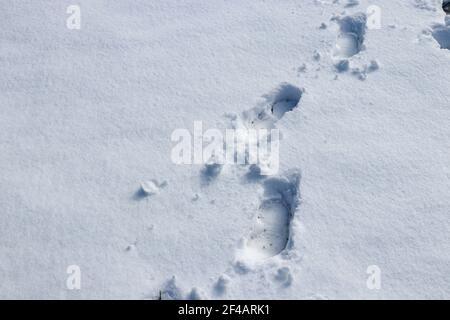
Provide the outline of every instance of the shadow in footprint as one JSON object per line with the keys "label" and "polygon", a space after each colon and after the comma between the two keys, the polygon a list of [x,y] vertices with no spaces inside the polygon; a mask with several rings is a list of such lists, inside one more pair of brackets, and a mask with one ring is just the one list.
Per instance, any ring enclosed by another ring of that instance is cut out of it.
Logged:
{"label": "shadow in footprint", "polygon": [[209,163],[205,164],[201,171],[201,177],[202,183],[203,185],[207,185],[214,181],[219,175],[222,169],[222,165],[218,163]]}
{"label": "shadow in footprint", "polygon": [[271,106],[270,110],[273,116],[279,121],[287,112],[291,111],[297,107],[302,96],[303,90],[297,87],[287,83],[282,83],[275,91],[268,95],[264,96],[270,104]]}
{"label": "shadow in footprint", "polygon": [[161,190],[165,188],[168,184],[167,181],[158,182],[156,179],[152,179],[148,181],[142,182],[140,187],[134,194],[132,198],[135,200],[141,200],[148,197],[151,197],[160,193]]}
{"label": "shadow in footprint", "polygon": [[450,17],[446,17],[445,24],[445,25],[441,24],[437,24],[432,27],[433,31],[432,33],[433,37],[439,44],[441,48],[442,49],[446,49],[450,50]]}
{"label": "shadow in footprint", "polygon": [[244,176],[244,181],[248,183],[256,183],[262,181],[267,176],[262,175],[261,170],[259,166],[255,164],[251,164],[247,172]]}
{"label": "shadow in footprint", "polygon": [[446,14],[450,15],[450,0],[444,0],[443,5],[442,3],[442,8]]}
{"label": "shadow in footprint", "polygon": [[133,199],[138,201],[143,199],[149,196],[142,188],[139,188],[133,195],[132,197]]}

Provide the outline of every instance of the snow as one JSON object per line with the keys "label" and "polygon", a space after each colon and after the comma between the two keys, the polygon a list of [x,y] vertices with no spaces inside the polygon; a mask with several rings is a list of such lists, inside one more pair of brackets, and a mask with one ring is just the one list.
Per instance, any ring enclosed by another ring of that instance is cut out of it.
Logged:
{"label": "snow", "polygon": [[[172,298],[207,299],[337,299],[450,298],[450,90],[450,26],[438,0],[375,1],[313,0],[116,1],[82,0],[67,2],[21,0],[1,7],[0,88],[0,245],[0,298],[89,299],[99,298],[142,299]],[[171,132],[182,127],[192,132],[196,121],[202,121],[204,129],[255,125],[280,129],[280,173],[266,178],[258,166],[228,165],[176,165],[171,158]],[[81,10],[81,30],[66,28],[67,6],[77,3]],[[81,267],[81,289],[66,288],[67,270],[72,264]],[[376,265],[381,272],[381,288],[373,290],[367,286],[368,267]],[[366,9],[375,3],[381,10],[381,29],[363,27],[373,19]],[[275,117],[267,111],[274,107]]]}

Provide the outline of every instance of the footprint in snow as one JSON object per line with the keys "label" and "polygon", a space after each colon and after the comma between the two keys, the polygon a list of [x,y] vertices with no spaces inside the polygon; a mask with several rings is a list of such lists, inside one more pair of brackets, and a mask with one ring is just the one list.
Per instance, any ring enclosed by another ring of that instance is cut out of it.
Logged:
{"label": "footprint in snow", "polygon": [[[290,234],[290,223],[299,203],[299,191],[300,173],[295,173],[278,177],[268,177],[261,175],[261,164],[252,164],[246,177],[250,181],[262,184],[264,191],[263,199],[254,218],[254,224],[249,235],[238,252],[238,260],[257,261],[277,255],[286,248]],[[234,119],[233,128],[239,128],[270,129],[274,128],[277,122],[284,117],[286,113],[293,111],[299,104],[305,89],[286,83],[284,83],[264,97],[265,102],[256,107],[243,112],[242,116]]]}
{"label": "footprint in snow", "polygon": [[[290,237],[291,222],[299,204],[299,192],[300,174],[293,171],[289,174],[277,177],[268,177],[261,175],[261,166],[253,163],[249,168],[246,178],[263,186],[264,191],[263,198],[255,215],[254,222],[250,235],[243,242],[237,253],[235,268],[239,274],[247,273],[249,269],[246,262],[257,262],[279,254],[287,247]],[[305,90],[288,83],[284,83],[270,93],[264,96],[265,101],[261,105],[243,112],[241,116],[230,115],[233,129],[273,129],[276,123],[288,113],[297,108]],[[221,166],[215,164],[213,160],[204,167],[201,174],[204,180],[210,181],[216,178],[220,174]],[[220,296],[225,293],[230,282],[230,278],[224,274],[218,280],[213,289],[216,296]],[[279,270],[274,279],[285,287],[289,286],[292,281],[292,277],[288,268]]]}
{"label": "footprint in snow", "polygon": [[298,105],[305,90],[288,83],[282,83],[281,85],[268,94],[264,95],[264,103],[258,106],[243,112],[242,116],[236,121],[248,129],[271,129],[275,127],[276,122],[280,120],[286,113],[295,109]]}
{"label": "footprint in snow", "polygon": [[241,258],[245,260],[257,261],[274,256],[282,252],[287,246],[290,235],[290,226],[291,222],[299,203],[299,191],[300,173],[294,173],[286,176],[268,178],[263,182],[264,190],[263,199],[257,212],[254,220],[254,224],[250,234],[243,244],[241,251]]}
{"label": "footprint in snow", "polygon": [[341,17],[335,17],[334,20],[336,20],[339,26],[340,33],[337,37],[334,49],[332,54],[334,59],[347,59],[357,54],[364,48],[364,44],[367,18],[366,14],[362,13],[356,13],[358,14]]}

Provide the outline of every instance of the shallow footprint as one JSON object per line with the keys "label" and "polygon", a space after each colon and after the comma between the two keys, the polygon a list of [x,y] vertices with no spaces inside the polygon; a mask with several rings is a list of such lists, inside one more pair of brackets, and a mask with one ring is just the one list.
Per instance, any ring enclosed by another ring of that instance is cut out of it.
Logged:
{"label": "shallow footprint", "polygon": [[280,201],[275,200],[273,201],[267,201],[263,203],[257,216],[254,228],[247,243],[248,254],[257,259],[270,257],[275,255],[282,251],[286,246],[289,235],[289,211]]}
{"label": "shallow footprint", "polygon": [[245,242],[243,248],[243,258],[250,260],[259,260],[271,257],[277,255],[285,249],[288,243],[290,234],[290,223],[293,216],[298,205],[298,199],[300,175],[297,172],[288,176],[282,177],[270,178],[264,181],[264,199],[261,204],[255,219],[254,225],[248,239]]}

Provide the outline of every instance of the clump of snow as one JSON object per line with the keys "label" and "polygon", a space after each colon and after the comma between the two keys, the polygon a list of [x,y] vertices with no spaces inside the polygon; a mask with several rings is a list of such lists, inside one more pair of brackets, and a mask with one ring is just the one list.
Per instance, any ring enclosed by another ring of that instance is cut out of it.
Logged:
{"label": "clump of snow", "polygon": [[355,76],[360,80],[364,80],[367,78],[368,74],[377,71],[380,67],[379,63],[375,60],[370,60],[369,64],[365,64],[361,67],[355,67],[351,68],[351,74]]}
{"label": "clump of snow", "polygon": [[179,300],[184,298],[184,295],[181,288],[178,286],[177,279],[174,275],[172,278],[165,283],[162,290],[161,291],[161,298],[164,300]]}
{"label": "clump of snow", "polygon": [[319,51],[315,50],[313,55],[313,59],[316,61],[320,61],[321,57],[321,53]]}
{"label": "clump of snow", "polygon": [[186,298],[186,299],[191,300],[204,300],[207,298],[206,295],[201,289],[193,287],[191,290],[188,294]]}
{"label": "clump of snow", "polygon": [[141,188],[140,190],[142,194],[147,196],[159,194],[160,190],[166,187],[167,186],[167,182],[166,181],[158,182],[158,180],[154,179],[147,181],[141,183]]}
{"label": "clump of snow", "polygon": [[215,291],[217,295],[222,295],[226,292],[229,285],[230,285],[231,279],[228,275],[224,274],[222,274],[217,281],[215,285]]}
{"label": "clump of snow", "polygon": [[283,267],[278,269],[276,275],[275,274],[275,279],[284,286],[287,287],[291,285],[293,280],[293,278],[289,267]]}
{"label": "clump of snow", "polygon": [[336,71],[340,73],[345,72],[349,70],[349,60],[347,59],[343,59],[335,62],[334,66],[336,70]]}
{"label": "clump of snow", "polygon": [[206,182],[210,182],[214,180],[214,179],[218,177],[223,167],[223,164],[219,163],[216,158],[212,157],[205,164],[202,171],[202,176],[204,181]]}

